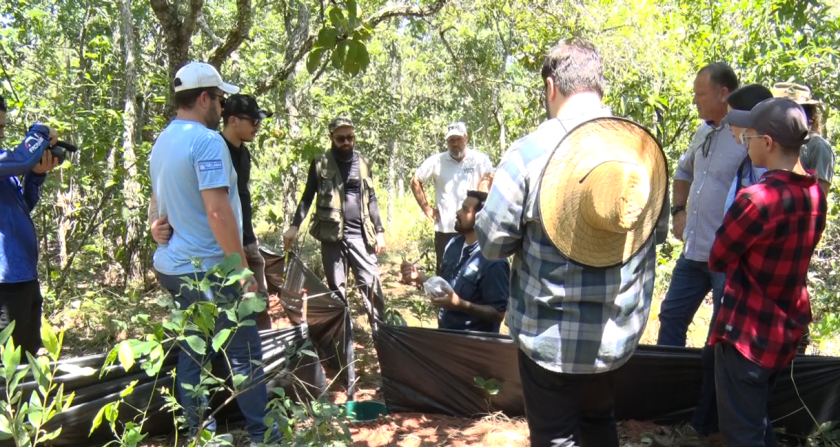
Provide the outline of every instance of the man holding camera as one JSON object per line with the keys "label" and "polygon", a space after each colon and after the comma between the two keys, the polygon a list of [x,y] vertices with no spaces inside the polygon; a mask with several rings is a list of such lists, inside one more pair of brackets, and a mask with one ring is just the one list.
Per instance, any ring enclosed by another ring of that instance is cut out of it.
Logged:
{"label": "man holding camera", "polygon": [[[23,141],[13,150],[0,150],[0,207],[3,211],[0,220],[0,331],[14,321],[15,325],[12,335],[15,345],[22,347],[22,351],[35,355],[41,345],[40,327],[41,323],[42,301],[37,271],[38,245],[35,227],[30,215],[39,200],[41,188],[48,172],[58,166],[59,160],[48,149],[57,143],[57,131],[41,124],[36,124],[30,127]],[[0,141],[4,138],[7,108],[4,98],[0,96]]]}

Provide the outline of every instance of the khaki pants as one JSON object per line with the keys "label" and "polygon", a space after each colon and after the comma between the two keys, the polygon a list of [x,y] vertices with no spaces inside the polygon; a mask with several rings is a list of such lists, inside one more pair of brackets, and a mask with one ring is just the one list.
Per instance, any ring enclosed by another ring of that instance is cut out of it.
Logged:
{"label": "khaki pants", "polygon": [[271,329],[271,320],[268,312],[269,296],[267,289],[267,283],[265,275],[265,261],[259,252],[259,246],[257,242],[244,246],[245,255],[249,268],[253,273],[258,286],[258,295],[266,301],[266,310],[258,314],[256,319],[258,330],[264,330]]}

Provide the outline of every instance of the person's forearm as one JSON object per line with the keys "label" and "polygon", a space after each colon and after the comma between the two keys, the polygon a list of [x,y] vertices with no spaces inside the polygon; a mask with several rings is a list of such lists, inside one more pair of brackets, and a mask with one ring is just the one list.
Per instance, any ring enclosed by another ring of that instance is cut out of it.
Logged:
{"label": "person's forearm", "polygon": [[291,226],[299,228],[306,216],[315,197],[318,187],[315,165],[314,162],[310,167],[307,177],[307,181],[304,190],[297,208],[293,217]]}
{"label": "person's forearm", "polygon": [[216,209],[208,211],[208,221],[213,234],[226,256],[236,253],[240,254],[241,260],[240,267],[248,267],[247,262],[239,233],[237,222],[232,209],[228,202]]}
{"label": "person's forearm", "polygon": [[672,206],[686,206],[688,198],[690,187],[690,183],[686,181],[682,180],[674,180],[673,185],[673,201]]}
{"label": "person's forearm", "polygon": [[46,177],[46,174],[41,174],[29,173],[24,177],[23,192],[24,199],[26,203],[30,213],[32,212],[39,201],[41,196],[41,189]]}
{"label": "person's forearm", "polygon": [[148,225],[151,227],[152,223],[159,219],[159,215],[156,200],[154,193],[150,196],[150,200],[147,212]]}
{"label": "person's forearm", "polygon": [[422,184],[416,176],[412,178],[410,185],[414,196],[418,204],[424,212],[429,208],[429,206]]}
{"label": "person's forearm", "polygon": [[473,303],[465,300],[462,300],[461,310],[466,313],[482,320],[497,322],[501,322],[504,316],[504,312],[500,312],[491,306]]}

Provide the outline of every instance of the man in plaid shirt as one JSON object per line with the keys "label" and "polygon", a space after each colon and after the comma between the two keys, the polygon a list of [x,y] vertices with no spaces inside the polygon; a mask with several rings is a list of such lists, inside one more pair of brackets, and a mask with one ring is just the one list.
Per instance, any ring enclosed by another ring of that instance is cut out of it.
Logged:
{"label": "man in plaid shirt", "polygon": [[768,170],[756,184],[742,190],[726,214],[711,251],[709,266],[714,271],[727,272],[725,291],[709,343],[715,347],[715,378],[721,431],[730,447],[777,446],[767,408],[767,401],[780,371],[793,360],[807,325],[812,319],[806,283],[806,277],[812,254],[822,235],[826,221],[826,198],[812,172],[806,172],[800,162],[800,150],[808,135],[808,126],[803,109],[788,98],[772,98],[759,103],[750,111],[731,111],[725,120],[731,125],[746,128],[741,138],[753,163]]}
{"label": "man in plaid shirt", "polygon": [[531,445],[537,447],[576,445],[603,447],[619,447],[613,411],[614,403],[614,370],[626,363],[636,349],[648,317],[654,284],[654,270],[656,263],[656,243],[664,242],[668,229],[667,202],[659,217],[655,233],[628,262],[614,267],[592,268],[571,261],[554,247],[542,226],[536,194],[543,171],[553,150],[572,128],[592,118],[610,116],[610,111],[602,106],[603,82],[601,59],[597,51],[589,42],[573,40],[551,48],[544,61],[542,70],[548,119],[535,131],[513,144],[498,167],[484,210],[477,217],[476,230],[482,253],[487,259],[499,259],[513,255],[509,302],[505,320],[512,338],[519,348],[519,365]]}

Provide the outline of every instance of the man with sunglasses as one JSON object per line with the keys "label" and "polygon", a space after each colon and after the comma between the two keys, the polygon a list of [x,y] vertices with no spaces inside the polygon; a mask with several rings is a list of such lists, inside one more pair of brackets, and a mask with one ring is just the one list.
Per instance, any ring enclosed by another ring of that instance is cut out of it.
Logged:
{"label": "man with sunglasses", "polygon": [[[207,63],[192,62],[179,69],[174,78],[174,101],[178,109],[177,115],[161,133],[153,146],[150,161],[152,193],[157,214],[166,217],[173,230],[171,238],[165,243],[159,244],[154,256],[154,267],[161,285],[171,293],[178,307],[183,310],[198,302],[234,303],[241,298],[244,291],[257,292],[257,286],[252,276],[230,286],[212,287],[205,292],[195,287],[186,287],[185,276],[194,281],[202,281],[207,270],[220,263],[229,255],[237,254],[241,257],[240,268],[248,268],[242,241],[242,211],[236,171],[224,138],[216,131],[225,103],[224,94],[236,94],[240,88],[224,82],[216,69]],[[252,442],[262,442],[267,429],[265,419],[268,399],[266,386],[262,385],[264,370],[253,362],[262,360],[261,343],[256,325],[239,325],[222,312],[216,320],[215,331],[232,330],[225,344],[225,356],[232,374],[248,377],[237,389],[243,390],[237,397],[237,403],[245,419]],[[184,410],[191,436],[196,436],[203,419],[208,417],[208,396],[191,391],[200,384],[203,365],[211,365],[217,353],[212,348],[201,354],[183,343],[176,368],[176,386],[178,398]],[[211,432],[216,432],[216,422],[211,419],[204,428]],[[232,442],[231,435],[223,435],[220,440]]]}
{"label": "man with sunglasses", "polygon": [[381,221],[369,163],[355,149],[355,132],[353,122],[347,117],[337,117],[330,122],[328,127],[332,148],[314,159],[310,167],[305,188],[290,228],[283,234],[285,250],[289,252],[298,233],[299,228],[314,200],[316,206],[309,232],[321,245],[322,260],[329,287],[345,298],[347,274],[351,268],[368,310],[374,318],[370,324],[375,327],[375,319],[384,317],[384,298],[382,293],[376,256],[385,250],[384,228]]}
{"label": "man with sunglasses", "polygon": [[[273,116],[271,112],[261,109],[253,95],[234,94],[226,100],[222,116],[224,126],[221,134],[227,145],[238,181],[238,191],[242,208],[243,226],[243,242],[246,259],[250,270],[254,273],[259,295],[267,301],[268,293],[265,275],[265,261],[259,252],[258,242],[253,229],[252,217],[253,215],[249,184],[251,172],[251,155],[244,143],[254,141],[263,119]],[[167,244],[172,235],[172,229],[165,216],[158,218],[155,214],[155,210],[150,208],[150,217],[152,236],[158,244]],[[257,316],[257,325],[259,329],[271,329],[271,324],[267,309]]]}

